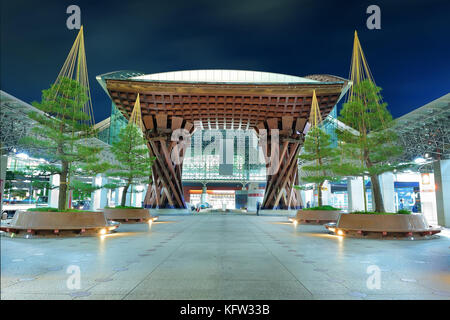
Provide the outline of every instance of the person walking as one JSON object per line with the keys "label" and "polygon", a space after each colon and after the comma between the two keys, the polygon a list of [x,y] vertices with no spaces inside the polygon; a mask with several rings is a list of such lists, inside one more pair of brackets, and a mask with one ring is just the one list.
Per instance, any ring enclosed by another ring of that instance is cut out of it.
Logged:
{"label": "person walking", "polygon": [[256,215],[259,216],[260,204],[259,200],[257,203],[257,208]]}

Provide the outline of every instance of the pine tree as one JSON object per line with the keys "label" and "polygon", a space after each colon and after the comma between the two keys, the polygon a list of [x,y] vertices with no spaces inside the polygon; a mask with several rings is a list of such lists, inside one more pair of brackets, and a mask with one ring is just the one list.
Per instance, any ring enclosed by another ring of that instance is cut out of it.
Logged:
{"label": "pine tree", "polygon": [[325,181],[333,181],[339,179],[333,172],[335,166],[337,162],[337,152],[336,148],[332,147],[332,143],[330,135],[317,126],[315,126],[310,129],[303,145],[304,151],[298,158],[312,163],[301,166],[303,170],[311,174],[301,179],[304,181],[310,183],[315,183],[318,187],[318,205],[321,206],[323,205],[322,201],[323,197],[322,188]]}
{"label": "pine tree", "polygon": [[49,176],[48,175],[37,170],[34,167],[26,165],[20,172],[17,172],[24,178],[21,180],[26,180],[30,181],[30,188],[32,192],[31,191],[30,199],[33,193],[34,195],[34,191],[45,191],[46,194],[42,194],[46,197],[48,192],[52,187],[48,180]]}
{"label": "pine tree", "polygon": [[84,111],[84,106],[88,99],[87,90],[78,81],[63,77],[59,82],[54,84],[48,89],[42,91],[42,99],[40,103],[34,101],[33,106],[43,112],[29,112],[29,117],[37,123],[31,130],[32,135],[21,139],[21,144],[36,150],[34,154],[45,158],[51,163],[39,166],[35,170],[44,171],[48,174],[59,174],[59,188],[58,209],[63,212],[67,207],[67,195],[71,174],[83,172],[92,174],[107,170],[107,164],[101,163],[98,155],[102,149],[88,143],[87,139],[92,136],[93,131],[89,123],[90,116]]}
{"label": "pine tree", "polygon": [[[369,80],[365,80],[353,86],[353,96],[351,101],[345,103],[340,113],[339,120],[357,131],[353,133],[348,130],[338,132],[338,137],[340,140],[340,147],[343,158],[343,162],[339,169],[339,173],[344,175],[363,176],[369,176],[371,181],[373,198],[376,212],[385,212],[379,180],[380,174],[405,167],[399,164],[394,160],[403,152],[397,142],[397,135],[392,129],[393,120],[386,103],[380,103],[381,99],[380,91],[382,90]],[[367,205],[365,199],[365,209],[367,212]]]}
{"label": "pine tree", "polygon": [[149,156],[149,152],[146,141],[142,135],[142,131],[134,123],[129,123],[126,127],[122,128],[118,136],[118,141],[113,144],[111,150],[119,164],[112,166],[112,170],[107,175],[113,177],[118,177],[125,180],[122,193],[121,206],[125,206],[126,196],[128,190],[133,184],[140,183],[145,181],[149,182],[151,175],[151,168],[154,158]]}
{"label": "pine tree", "polygon": [[101,188],[101,186],[96,186],[91,183],[84,182],[81,180],[77,179],[73,179],[70,183],[70,187],[69,187],[73,192],[73,200],[82,200],[90,196],[91,193]]}

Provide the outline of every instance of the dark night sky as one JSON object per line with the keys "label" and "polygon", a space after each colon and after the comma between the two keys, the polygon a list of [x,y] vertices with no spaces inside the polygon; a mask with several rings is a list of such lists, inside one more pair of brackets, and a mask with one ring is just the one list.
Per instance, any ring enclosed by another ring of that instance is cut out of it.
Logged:
{"label": "dark night sky", "polygon": [[[1,1],[1,89],[27,102],[40,100],[40,91],[48,87],[55,79],[78,32],[66,29],[66,7],[72,4],[79,4],[85,32],[87,58],[96,122],[106,118],[110,112],[110,101],[95,79],[96,75],[112,71],[128,69],[148,73],[192,69],[242,69],[283,73],[301,76],[314,73],[322,73],[348,77],[354,30],[358,30],[360,40],[377,84],[383,88],[383,95],[394,117],[398,117],[443,95],[450,92],[450,0],[422,1],[408,0],[383,2],[377,1],[335,1],[313,0],[272,0],[195,1],[179,0],[153,1],[60,1]],[[366,7],[377,3],[381,8],[381,30],[367,30],[366,25]]]}

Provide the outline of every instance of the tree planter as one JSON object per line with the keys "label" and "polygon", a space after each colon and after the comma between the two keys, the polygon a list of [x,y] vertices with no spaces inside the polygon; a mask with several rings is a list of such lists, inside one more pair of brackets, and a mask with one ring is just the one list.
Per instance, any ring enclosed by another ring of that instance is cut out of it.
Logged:
{"label": "tree planter", "polygon": [[339,218],[339,217],[342,212],[343,211],[337,210],[298,210],[295,218],[291,219],[293,221],[297,221],[297,223],[302,224],[321,225],[332,222],[336,222]]}
{"label": "tree planter", "polygon": [[103,212],[90,212],[86,211],[80,212],[68,212],[18,211],[10,223],[1,226],[0,230],[17,235],[48,236],[67,236],[100,235],[105,234],[117,228],[120,224],[116,223],[108,223]]}
{"label": "tree planter", "polygon": [[352,237],[365,238],[427,238],[441,231],[441,229],[429,226],[425,218],[422,214],[394,214],[390,215],[378,214],[345,214],[340,216],[335,227],[327,225],[327,229],[339,235]]}
{"label": "tree planter", "polygon": [[105,216],[108,221],[117,221],[123,223],[145,223],[151,220],[156,220],[156,217],[152,217],[150,214],[149,209],[126,209],[106,208],[103,209]]}

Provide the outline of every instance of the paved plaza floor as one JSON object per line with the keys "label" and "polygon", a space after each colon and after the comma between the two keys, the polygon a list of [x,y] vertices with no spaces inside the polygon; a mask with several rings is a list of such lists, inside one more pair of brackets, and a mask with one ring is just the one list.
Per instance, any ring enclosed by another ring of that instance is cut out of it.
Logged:
{"label": "paved plaza floor", "polygon": [[153,224],[121,225],[117,233],[101,237],[86,237],[51,239],[30,239],[1,237],[1,299],[446,299],[450,299],[450,232],[446,229],[438,239],[413,241],[401,240],[370,240],[345,238],[329,235],[323,226],[294,226],[288,223],[286,217],[248,216],[213,214],[214,215],[161,216],[159,221]]}

